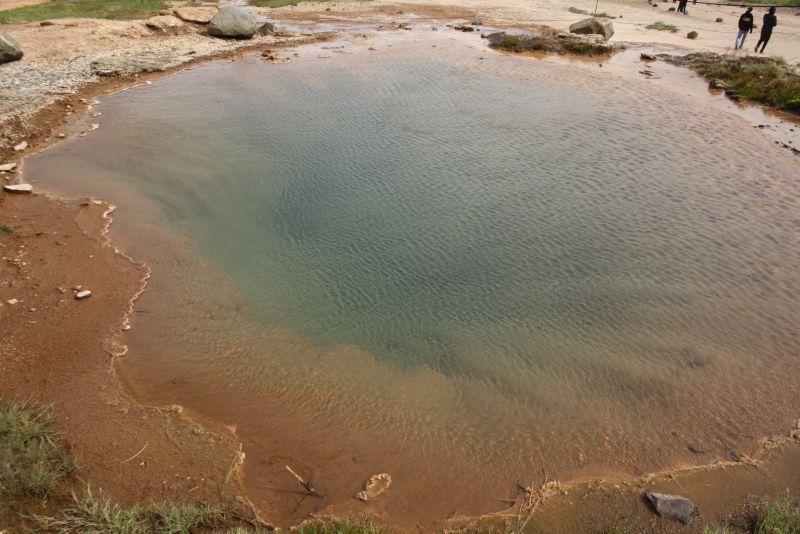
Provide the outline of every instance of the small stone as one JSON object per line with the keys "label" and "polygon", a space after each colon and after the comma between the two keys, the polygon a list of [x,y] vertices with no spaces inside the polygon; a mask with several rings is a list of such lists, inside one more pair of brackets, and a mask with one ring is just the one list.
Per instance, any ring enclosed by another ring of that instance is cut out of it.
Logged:
{"label": "small stone", "polygon": [[356,498],[365,502],[378,496],[387,490],[390,486],[392,482],[392,478],[389,474],[383,473],[379,474],[373,475],[365,485],[365,490],[356,494]]}
{"label": "small stone", "polygon": [[57,138],[62,139],[66,138],[66,134],[62,133],[59,133],[57,136]]}
{"label": "small stone", "polygon": [[32,185],[23,183],[24,184],[14,184],[4,185],[3,189],[8,192],[21,194],[25,194],[32,193],[33,189]]}
{"label": "small stone", "polygon": [[713,79],[709,81],[709,87],[713,89],[725,89],[728,85],[723,81],[719,79]]}
{"label": "small stone", "polygon": [[14,298],[6,301],[6,303],[10,305],[14,305],[18,303],[19,302],[18,299]]}
{"label": "small stone", "polygon": [[719,17],[717,19],[716,17],[716,22],[719,23],[720,23],[724,22],[723,18]]}
{"label": "small stone", "polygon": [[647,53],[641,53],[639,58],[645,61],[654,61],[657,59],[655,55]]}
{"label": "small stone", "polygon": [[89,290],[82,290],[75,294],[75,298],[79,300],[85,299],[90,297],[91,295],[92,297],[92,292]]}
{"label": "small stone", "polygon": [[256,32],[259,35],[273,35],[277,32],[277,28],[274,24],[269,22],[265,22]]}
{"label": "small stone", "polygon": [[6,164],[0,165],[0,172],[9,172],[13,171],[16,167],[17,163],[9,163],[11,164]]}
{"label": "small stone", "polygon": [[687,33],[687,38],[692,40],[697,39],[697,38],[699,35],[697,31],[691,31]]}
{"label": "small stone", "polygon": [[13,149],[15,151],[21,151],[25,150],[28,146],[27,140],[22,142],[14,146]]}
{"label": "small stone", "polygon": [[680,496],[660,493],[646,493],[645,496],[654,506],[657,513],[661,516],[670,519],[678,520],[686,524],[690,523],[693,517],[695,510],[695,506],[689,499]]}

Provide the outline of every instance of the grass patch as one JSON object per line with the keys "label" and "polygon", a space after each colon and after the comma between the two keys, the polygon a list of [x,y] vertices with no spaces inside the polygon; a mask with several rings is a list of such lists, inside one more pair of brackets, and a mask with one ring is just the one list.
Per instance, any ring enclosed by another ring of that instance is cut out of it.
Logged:
{"label": "grass patch", "polygon": [[126,508],[112,502],[108,497],[95,495],[88,488],[82,495],[73,494],[73,504],[62,511],[58,517],[36,517],[42,528],[65,534],[75,532],[90,534],[116,533],[123,534],[189,534],[200,528],[212,528],[225,522],[227,518],[226,512],[219,508],[207,505],[178,505],[162,504],[145,507],[135,506]]}
{"label": "grass patch", "polygon": [[530,52],[541,52],[590,56],[607,56],[613,51],[612,47],[604,44],[594,43],[570,37],[564,38],[559,38],[544,36],[518,35],[506,35],[499,39],[490,42],[491,47],[515,53]]}
{"label": "grass patch", "polygon": [[141,19],[155,15],[161,10],[167,8],[164,0],[51,0],[41,4],[23,7],[0,12],[0,24],[19,24],[28,22],[62,18],[92,18],[126,20]]}
{"label": "grass patch", "polygon": [[66,478],[74,472],[76,464],[52,427],[55,416],[51,406],[41,406],[28,402],[14,404],[7,401],[0,401],[0,496],[5,491],[14,496],[28,496],[43,497],[48,495]]}
{"label": "grass patch", "polygon": [[660,21],[656,22],[648,25],[647,24],[646,29],[652,29],[660,31],[669,31],[676,34],[679,30],[677,27],[671,24],[667,24]]}
{"label": "grass patch", "polygon": [[341,522],[324,523],[320,522],[303,525],[293,531],[297,534],[388,534],[389,531],[383,530],[368,522],[359,523]]}
{"label": "grass patch", "polygon": [[569,6],[568,11],[572,13],[579,14],[588,15],[588,11],[574,7],[570,7]]}
{"label": "grass patch", "polygon": [[726,57],[718,58],[711,57],[690,62],[689,66],[707,78],[718,78],[726,83],[730,92],[740,99],[761,102],[778,108],[800,113],[800,76],[789,66],[770,58],[750,57]]}
{"label": "grass patch", "polygon": [[787,490],[780,494],[770,503],[764,508],[761,518],[758,522],[755,529],[755,534],[800,534],[800,508]]}
{"label": "grass patch", "polygon": [[608,14],[604,12],[601,13],[591,14],[586,10],[581,9],[573,7],[568,7],[568,11],[572,13],[586,15],[590,15],[597,18],[605,18],[614,19],[617,17]]}

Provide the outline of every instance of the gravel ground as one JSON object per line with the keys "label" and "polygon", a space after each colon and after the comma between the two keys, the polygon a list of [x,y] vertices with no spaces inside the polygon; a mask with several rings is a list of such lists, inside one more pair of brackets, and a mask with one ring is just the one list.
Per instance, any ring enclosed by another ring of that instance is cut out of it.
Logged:
{"label": "gravel ground", "polygon": [[117,21],[90,19],[59,19],[44,27],[38,23],[0,26],[0,31],[12,35],[22,46],[26,56],[21,60],[0,66],[0,151],[18,143],[27,123],[35,113],[57,99],[73,94],[90,85],[99,83],[111,77],[129,77],[140,73],[164,71],[195,61],[237,51],[242,49],[294,44],[308,39],[310,35],[276,36],[258,36],[251,40],[241,41],[212,38],[201,33],[203,27],[188,25],[179,33],[169,35],[148,29],[143,21]]}

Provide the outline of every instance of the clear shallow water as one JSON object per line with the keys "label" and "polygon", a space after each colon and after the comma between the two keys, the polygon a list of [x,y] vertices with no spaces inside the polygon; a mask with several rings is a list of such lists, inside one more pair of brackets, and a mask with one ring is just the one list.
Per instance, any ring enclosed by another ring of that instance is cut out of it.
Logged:
{"label": "clear shallow water", "polygon": [[[210,65],[104,99],[101,130],[28,160],[25,175],[68,193],[92,193],[118,204],[115,239],[155,268],[149,290],[139,303],[124,368],[133,388],[147,400],[178,403],[236,426],[248,450],[248,479],[264,504],[282,517],[293,517],[350,496],[375,471],[396,477],[388,512],[410,518],[441,519],[451,512],[478,513],[499,507],[492,497],[513,494],[515,481],[536,478],[543,469],[560,478],[607,472],[639,473],[680,463],[710,461],[750,447],[762,435],[785,430],[798,413],[800,401],[775,395],[798,371],[799,166],[737,121],[641,83],[477,50],[439,36],[435,43],[395,43],[394,48],[318,60],[308,50],[291,65],[266,64],[254,59]],[[269,492],[295,486],[283,463],[306,469],[330,495],[327,503],[296,503],[297,496]],[[707,452],[699,457],[688,452],[689,445]]]}

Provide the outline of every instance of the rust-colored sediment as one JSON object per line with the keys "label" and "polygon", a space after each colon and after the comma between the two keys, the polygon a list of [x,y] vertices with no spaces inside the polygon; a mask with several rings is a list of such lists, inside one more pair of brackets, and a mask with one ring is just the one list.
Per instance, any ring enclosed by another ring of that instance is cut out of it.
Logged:
{"label": "rust-colored sediment", "polygon": [[[113,367],[109,347],[122,327],[133,298],[141,291],[148,269],[114,250],[101,233],[93,235],[84,233],[77,221],[92,218],[102,222],[105,205],[52,199],[41,195],[3,195],[0,199],[0,225],[8,229],[0,233],[0,248],[3,258],[0,268],[0,322],[3,334],[0,343],[0,398],[33,399],[53,404],[60,415],[57,425],[73,452],[82,459],[81,478],[123,503],[154,500],[234,502],[239,490],[237,477],[225,477],[236,450],[233,436],[206,429],[172,411],[141,406],[124,394]],[[77,287],[92,290],[92,296],[84,301],[73,298]],[[147,445],[134,461],[125,461]]]}
{"label": "rust-colored sediment", "polygon": [[[239,445],[235,435],[204,420],[206,427],[183,415],[181,410],[145,407],[133,400],[115,369],[112,355],[125,351],[114,343],[147,279],[149,269],[115,250],[105,236],[108,206],[90,201],[71,201],[43,196],[1,194],[0,199],[0,225],[12,231],[0,231],[0,398],[31,398],[53,404],[61,416],[57,425],[73,452],[82,458],[80,477],[123,504],[152,501],[227,503],[241,508],[243,488],[238,475]],[[614,524],[626,524],[638,532],[701,532],[704,524],[720,521],[743,506],[753,495],[771,495],[786,487],[800,493],[800,443],[797,431],[790,437],[766,440],[753,461],[733,462],[706,467],[672,471],[636,480],[591,480],[554,491],[537,510],[527,526],[540,532],[599,532]],[[116,79],[85,89],[42,110],[33,120],[19,125],[17,133],[28,138],[34,149],[44,147],[57,127],[69,130],[64,113],[71,111],[70,121],[77,119],[89,106],[79,100],[112,92],[148,78]],[[701,518],[688,527],[658,519],[640,496],[645,489],[688,495],[699,507]],[[498,496],[498,510],[508,509],[480,520],[515,525],[519,519],[518,506],[503,500]],[[377,507],[372,512],[380,523],[410,531],[429,531],[432,526],[415,527],[413,518],[384,517]],[[361,517],[365,509],[354,500],[332,504],[325,512],[340,517]],[[464,518],[455,509],[451,518],[443,518],[437,528],[475,524],[476,518]],[[79,286],[94,293],[90,299],[76,301],[72,289]],[[519,482],[537,487],[544,480]],[[0,156],[17,158],[8,151]],[[392,499],[391,490],[383,498]]]}

